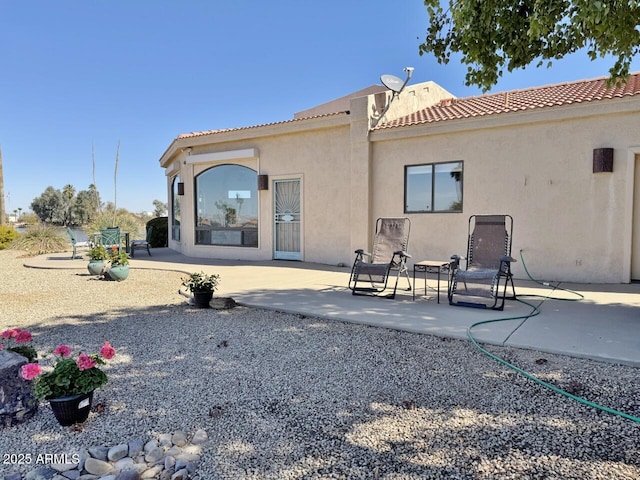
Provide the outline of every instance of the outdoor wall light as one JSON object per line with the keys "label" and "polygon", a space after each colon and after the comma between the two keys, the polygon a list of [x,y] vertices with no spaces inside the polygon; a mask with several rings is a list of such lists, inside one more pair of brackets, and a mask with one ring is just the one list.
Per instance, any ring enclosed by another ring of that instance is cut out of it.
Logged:
{"label": "outdoor wall light", "polygon": [[269,182],[268,175],[258,175],[258,190],[268,190]]}
{"label": "outdoor wall light", "polygon": [[614,148],[598,148],[593,150],[593,173],[609,172],[613,172],[613,156]]}
{"label": "outdoor wall light", "polygon": [[177,194],[180,195],[184,195],[184,184],[183,182],[179,182],[178,184],[177,182]]}

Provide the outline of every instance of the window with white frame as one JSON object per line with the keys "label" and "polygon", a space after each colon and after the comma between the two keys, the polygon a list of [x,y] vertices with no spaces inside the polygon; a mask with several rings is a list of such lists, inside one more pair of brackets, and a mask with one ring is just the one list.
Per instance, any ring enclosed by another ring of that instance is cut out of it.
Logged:
{"label": "window with white frame", "polygon": [[462,205],[463,161],[436,163],[417,165],[405,166],[405,213],[458,212],[462,212]]}
{"label": "window with white frame", "polygon": [[247,167],[231,164],[224,164],[207,169],[195,177],[196,223],[196,244],[203,245],[213,245],[251,247],[258,247],[258,206],[257,173],[253,170]]}

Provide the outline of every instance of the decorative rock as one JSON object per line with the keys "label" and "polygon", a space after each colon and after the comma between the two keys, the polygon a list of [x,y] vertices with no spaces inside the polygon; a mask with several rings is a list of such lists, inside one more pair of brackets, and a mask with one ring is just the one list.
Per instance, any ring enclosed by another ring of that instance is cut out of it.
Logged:
{"label": "decorative rock", "polygon": [[186,480],[190,477],[188,477],[188,472],[186,469],[182,469],[177,471],[171,476],[171,480]]}
{"label": "decorative rock", "polygon": [[113,467],[110,463],[100,460],[93,458],[88,458],[85,463],[84,467],[87,472],[91,474],[99,476],[107,474],[113,471]]}
{"label": "decorative rock", "polygon": [[51,463],[50,467],[60,473],[68,471],[77,468],[77,463]]}
{"label": "decorative rock", "polygon": [[153,439],[149,441],[144,445],[144,452],[147,454],[158,447],[158,441],[154,439]]}
{"label": "decorative rock", "polygon": [[108,460],[114,462],[120,460],[128,455],[128,444],[120,444],[115,446],[108,450],[107,456]]}
{"label": "decorative rock", "polygon": [[158,447],[148,453],[145,457],[145,461],[150,464],[153,465],[160,462],[164,457],[164,451],[162,448]]}
{"label": "decorative rock", "polygon": [[182,453],[182,449],[176,446],[173,446],[165,452],[165,455],[170,456],[174,456],[178,455]]}
{"label": "decorative rock", "polygon": [[176,431],[172,436],[171,440],[172,444],[181,447],[187,444],[187,438],[185,433],[181,431]]}
{"label": "decorative rock", "polygon": [[129,457],[125,457],[118,460],[114,463],[114,470],[117,472],[121,472],[127,470],[136,470],[134,460]]}
{"label": "decorative rock", "polygon": [[158,439],[158,445],[161,447],[166,447],[168,448],[172,446],[172,435],[170,434],[161,434]]}
{"label": "decorative rock", "polygon": [[93,458],[96,459],[103,461],[107,461],[108,459],[109,448],[104,446],[97,446],[95,447],[90,447],[88,450],[89,455]]}
{"label": "decorative rock", "polygon": [[144,447],[144,444],[142,440],[143,439],[138,438],[131,440],[128,444],[128,449],[129,453],[127,454],[131,457],[134,458],[142,452]]}
{"label": "decorative rock", "polygon": [[175,466],[175,470],[178,471],[184,469],[185,469],[190,473],[191,473],[195,472],[196,468],[196,463],[194,462],[187,461],[183,459],[177,459],[176,462]]}
{"label": "decorative rock", "polygon": [[7,350],[0,350],[0,426],[10,426],[21,423],[33,416],[37,410],[38,406],[38,401],[34,396],[32,382],[25,380],[19,373],[21,367],[28,362],[26,358],[14,352]]}
{"label": "decorative rock", "polygon": [[52,479],[55,474],[56,476],[56,471],[48,467],[42,467],[30,472],[25,476],[25,480],[45,480]]}
{"label": "decorative rock", "polygon": [[[164,434],[145,443],[140,437],[112,447],[96,446],[80,451],[78,464],[54,464],[31,471],[23,478],[19,472],[0,477],[0,480],[139,480],[143,479],[174,480],[189,480],[191,475],[195,473],[197,465],[201,457],[202,447],[187,442],[187,436],[184,432],[178,431],[171,434]],[[200,429],[193,438],[202,442],[208,441],[207,433]],[[172,442],[181,443],[180,447]]]}
{"label": "decorative rock", "polygon": [[152,467],[141,474],[141,478],[144,479],[152,479],[156,477],[162,471],[162,467],[158,465]]}
{"label": "decorative rock", "polygon": [[176,463],[176,459],[173,456],[167,455],[164,462],[165,469],[169,469],[175,467]]}
{"label": "decorative rock", "polygon": [[195,432],[195,433],[191,441],[192,444],[196,445],[200,445],[205,444],[208,440],[208,436],[205,430],[200,429]]}
{"label": "decorative rock", "polygon": [[160,475],[159,480],[171,480],[172,474],[173,476],[174,470],[172,469],[170,470],[164,470]]}
{"label": "decorative rock", "polygon": [[124,471],[119,474],[115,480],[140,480],[141,476],[137,473],[139,472],[128,470],[130,471]]}

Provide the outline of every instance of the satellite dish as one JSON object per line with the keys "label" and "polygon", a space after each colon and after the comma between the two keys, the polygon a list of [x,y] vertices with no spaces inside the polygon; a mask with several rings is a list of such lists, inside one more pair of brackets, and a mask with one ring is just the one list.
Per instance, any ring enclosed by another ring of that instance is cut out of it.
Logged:
{"label": "satellite dish", "polygon": [[380,77],[381,82],[384,86],[396,93],[400,93],[405,85],[404,81],[398,77],[390,74],[385,74]]}

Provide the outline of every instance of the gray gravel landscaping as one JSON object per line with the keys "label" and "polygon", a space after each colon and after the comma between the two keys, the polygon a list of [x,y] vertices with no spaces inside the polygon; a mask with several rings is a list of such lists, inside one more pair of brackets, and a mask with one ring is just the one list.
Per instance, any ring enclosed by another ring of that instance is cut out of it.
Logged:
{"label": "gray gravel landscaping", "polygon": [[[640,479],[640,424],[584,405],[539,386],[480,353],[468,342],[238,306],[230,310],[201,310],[188,306],[178,292],[182,273],[133,269],[126,282],[97,281],[85,271],[26,269],[15,251],[0,251],[0,331],[16,326],[33,332],[35,348],[42,354],[62,343],[96,352],[107,339],[118,352],[105,368],[110,382],[95,393],[94,405],[100,404],[80,428],[59,427],[46,401],[30,421],[0,431],[0,462],[9,454],[73,454],[93,446],[122,444],[137,438],[176,432],[206,431],[209,439],[193,479],[392,479]],[[558,386],[600,404],[640,417],[639,369],[525,350],[490,347],[490,351]],[[2,474],[31,471],[35,466],[4,463],[0,464]]]}

